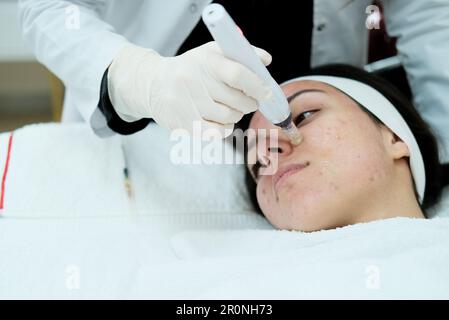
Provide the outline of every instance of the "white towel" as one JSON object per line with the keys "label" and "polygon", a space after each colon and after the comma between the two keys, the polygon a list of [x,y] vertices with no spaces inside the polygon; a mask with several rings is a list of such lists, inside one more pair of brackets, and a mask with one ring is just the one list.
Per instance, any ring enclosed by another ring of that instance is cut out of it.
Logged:
{"label": "white towel", "polygon": [[[128,203],[124,186],[123,168],[124,164],[118,137],[103,140],[96,137],[85,125],[79,124],[64,125],[52,124],[45,125],[32,125],[16,131],[13,137],[8,174],[5,183],[4,217],[30,217],[34,218],[54,216],[65,217],[119,215],[128,214]],[[0,153],[3,154],[10,134],[1,134],[0,139]],[[0,167],[4,166],[3,160]]]}
{"label": "white towel", "polygon": [[[346,299],[449,299],[449,218],[426,220],[397,218],[349,226],[344,228],[307,234],[298,232],[262,231],[231,231],[185,232],[174,237],[172,243],[177,256],[183,261],[175,264],[143,269],[136,278],[133,295],[140,296],[169,298],[218,299]],[[158,281],[155,275],[164,273],[170,276]],[[155,291],[147,288],[150,284],[161,290]]]}
{"label": "white towel", "polygon": [[[99,299],[145,297],[147,295],[135,296],[137,287],[136,278],[141,270],[148,268],[162,268],[157,274],[148,274],[160,280],[168,278],[172,275],[163,271],[165,266],[174,266],[180,261],[171,247],[169,239],[178,233],[187,230],[232,230],[248,228],[254,225],[254,221],[236,213],[233,219],[205,219],[182,217],[168,219],[159,216],[95,217],[72,219],[49,218],[33,219],[0,218],[0,299],[81,299],[94,298]],[[154,290],[153,295],[157,296],[160,285],[164,286],[164,282],[154,286],[147,281],[148,290]]]}
{"label": "white towel", "polygon": [[[400,218],[355,225],[340,229],[307,234],[296,232],[249,230],[234,231],[236,226],[229,225],[229,230],[213,231],[183,232],[181,226],[174,230],[173,226],[158,224],[150,217],[135,218],[118,217],[107,219],[25,220],[3,219],[0,226],[0,298],[38,298],[81,299],[95,298],[180,299],[288,299],[311,298],[436,299],[449,298],[449,219],[416,220]],[[172,250],[164,235],[166,227],[180,234],[173,236]]]}

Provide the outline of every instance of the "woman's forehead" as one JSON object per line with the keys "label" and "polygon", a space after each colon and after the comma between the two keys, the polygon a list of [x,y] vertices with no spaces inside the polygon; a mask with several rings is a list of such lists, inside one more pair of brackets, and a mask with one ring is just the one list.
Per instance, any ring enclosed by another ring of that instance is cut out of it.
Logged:
{"label": "woman's forehead", "polygon": [[281,85],[281,87],[287,97],[291,96],[293,94],[298,91],[302,90],[313,89],[318,89],[324,91],[328,93],[332,93],[335,92],[335,88],[329,85],[322,82],[311,80],[298,80],[300,81],[296,81],[289,83],[285,85]]}

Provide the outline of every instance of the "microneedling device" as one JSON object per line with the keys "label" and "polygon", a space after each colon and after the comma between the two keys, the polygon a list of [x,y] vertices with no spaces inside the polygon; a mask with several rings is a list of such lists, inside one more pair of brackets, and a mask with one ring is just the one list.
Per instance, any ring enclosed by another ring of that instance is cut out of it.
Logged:
{"label": "microneedling device", "polygon": [[288,102],[281,88],[272,77],[260,59],[255,52],[253,47],[243,35],[238,27],[222,5],[218,4],[210,4],[204,10],[202,16],[204,22],[212,36],[223,52],[226,57],[242,64],[247,67],[261,78],[265,85],[271,89],[272,95],[268,100],[258,101],[259,105],[259,110],[269,121],[283,130],[293,144],[297,145],[301,143],[302,137],[292,121],[292,116]]}

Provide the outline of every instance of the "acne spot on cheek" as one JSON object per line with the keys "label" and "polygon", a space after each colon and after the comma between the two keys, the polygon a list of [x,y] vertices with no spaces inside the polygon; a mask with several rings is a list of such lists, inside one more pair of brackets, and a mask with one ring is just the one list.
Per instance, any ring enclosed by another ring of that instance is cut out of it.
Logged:
{"label": "acne spot on cheek", "polygon": [[376,169],[367,170],[368,173],[369,171],[369,182],[373,182],[373,183],[379,180],[380,180],[384,179],[386,175],[385,174],[382,170]]}
{"label": "acne spot on cheek", "polygon": [[326,137],[328,141],[332,141],[334,144],[337,140],[338,142],[342,140],[342,136],[340,130],[340,128],[336,127],[327,127],[325,131],[325,137]]}
{"label": "acne spot on cheek", "polygon": [[375,181],[377,178],[375,174],[371,175],[370,174],[369,181],[371,182],[375,182]]}
{"label": "acne spot on cheek", "polygon": [[261,207],[270,207],[271,203],[271,200],[267,197],[259,200],[258,198],[258,201]]}

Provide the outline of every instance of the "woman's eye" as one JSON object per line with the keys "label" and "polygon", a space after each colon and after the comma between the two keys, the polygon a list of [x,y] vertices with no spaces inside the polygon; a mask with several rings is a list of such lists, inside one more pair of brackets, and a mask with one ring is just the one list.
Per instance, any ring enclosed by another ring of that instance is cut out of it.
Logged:
{"label": "woman's eye", "polygon": [[295,116],[294,122],[296,126],[300,125],[302,122],[311,116],[316,112],[319,110],[311,110],[309,111],[308,111],[301,113],[296,117]]}

